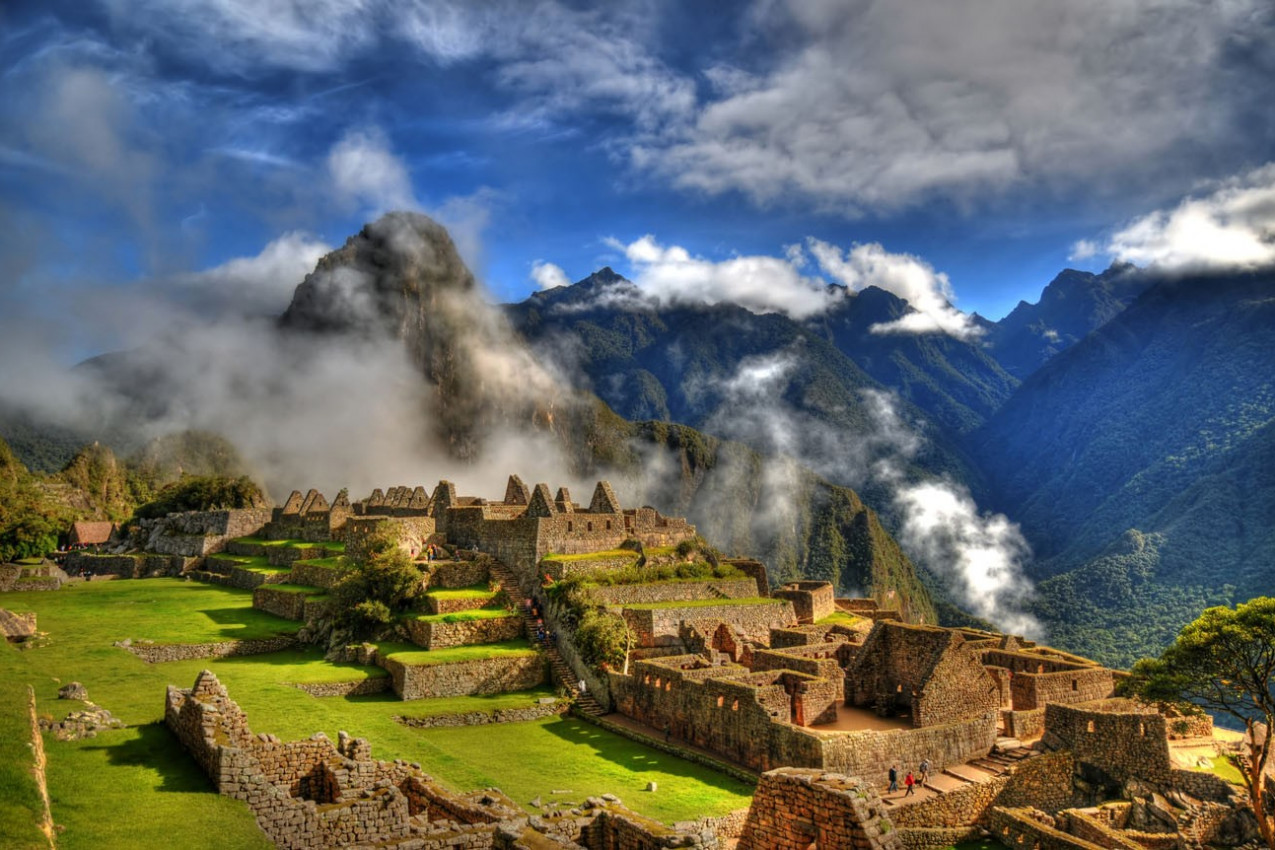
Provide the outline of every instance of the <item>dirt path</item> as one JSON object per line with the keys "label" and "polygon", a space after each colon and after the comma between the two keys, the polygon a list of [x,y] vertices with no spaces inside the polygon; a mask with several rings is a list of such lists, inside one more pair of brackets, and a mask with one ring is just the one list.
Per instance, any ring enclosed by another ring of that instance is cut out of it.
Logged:
{"label": "dirt path", "polygon": [[51,850],[56,850],[56,840],[46,779],[46,770],[47,760],[43,745],[43,739],[39,728],[35,695],[32,687],[28,685],[28,703],[34,761],[33,774],[41,797],[43,808],[40,829],[47,839]]}

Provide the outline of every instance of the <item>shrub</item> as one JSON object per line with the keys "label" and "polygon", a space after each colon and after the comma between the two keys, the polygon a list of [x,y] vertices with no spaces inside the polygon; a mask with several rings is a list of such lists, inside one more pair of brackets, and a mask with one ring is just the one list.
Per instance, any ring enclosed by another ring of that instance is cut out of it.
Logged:
{"label": "shrub", "polygon": [[349,626],[359,637],[378,626],[388,624],[399,613],[409,608],[421,591],[421,573],[409,555],[398,547],[396,540],[379,534],[368,541],[366,557],[361,561],[354,562],[331,591],[338,625]]}
{"label": "shrub", "polygon": [[584,614],[574,636],[574,641],[585,662],[596,668],[600,668],[604,663],[617,668],[623,665],[631,642],[631,633],[622,617],[597,609],[588,609]]}
{"label": "shrub", "polygon": [[216,476],[187,476],[163,488],[155,499],[139,507],[134,514],[135,518],[144,519],[161,517],[174,512],[240,509],[266,506],[267,500],[260,486],[246,476],[235,478]]}

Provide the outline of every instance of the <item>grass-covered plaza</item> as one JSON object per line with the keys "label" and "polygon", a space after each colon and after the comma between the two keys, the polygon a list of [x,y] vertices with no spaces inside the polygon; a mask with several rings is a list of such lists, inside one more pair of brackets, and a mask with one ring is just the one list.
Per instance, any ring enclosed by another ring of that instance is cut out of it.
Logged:
{"label": "grass-covered plaza", "polygon": [[[0,846],[7,849],[49,847],[38,828],[42,806],[34,778],[27,687],[34,688],[38,712],[58,720],[82,704],[56,699],[60,685],[81,681],[92,701],[116,714],[128,726],[73,743],[44,736],[50,803],[59,849],[106,850],[179,844],[187,848],[268,848],[245,805],[220,796],[162,723],[165,686],[190,687],[200,669],[213,669],[248,715],[253,729],[291,741],[322,731],[335,740],[339,729],[370,740],[375,758],[418,761],[426,772],[458,791],[497,786],[525,806],[531,799],[574,801],[611,791],[637,812],[667,822],[721,814],[748,804],[751,787],[704,767],[664,754],[568,716],[529,722],[418,730],[396,722],[394,716],[424,716],[526,706],[551,693],[546,689],[487,697],[460,697],[402,702],[389,693],[350,697],[312,697],[294,683],[353,681],[386,674],[382,668],[328,664],[317,649],[284,651],[265,655],[148,664],[115,643],[122,641],[190,644],[291,634],[301,625],[252,609],[252,592],[176,579],[149,579],[71,584],[57,591],[0,594],[0,607],[17,612],[35,611],[42,637],[26,648],[0,646]],[[657,792],[644,791],[649,781],[657,782]]]}

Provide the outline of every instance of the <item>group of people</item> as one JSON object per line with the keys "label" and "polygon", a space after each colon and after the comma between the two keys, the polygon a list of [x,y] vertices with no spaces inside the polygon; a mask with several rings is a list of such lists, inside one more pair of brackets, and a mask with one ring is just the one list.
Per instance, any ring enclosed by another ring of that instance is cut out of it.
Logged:
{"label": "group of people", "polygon": [[[918,786],[924,785],[927,781],[931,765],[927,757],[921,761],[916,772],[908,770],[903,780],[905,788],[904,795],[905,797],[913,794]],[[886,793],[899,792],[899,767],[896,763],[889,768],[888,775],[889,785]]]}

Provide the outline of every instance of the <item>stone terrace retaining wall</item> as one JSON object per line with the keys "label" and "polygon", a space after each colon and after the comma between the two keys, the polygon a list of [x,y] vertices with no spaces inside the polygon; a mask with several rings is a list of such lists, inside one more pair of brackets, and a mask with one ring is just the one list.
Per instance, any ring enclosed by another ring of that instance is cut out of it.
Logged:
{"label": "stone terrace retaining wall", "polygon": [[316,697],[332,697],[364,695],[384,692],[390,690],[391,680],[389,676],[381,676],[358,681],[346,682],[299,683],[292,683],[294,687]]}
{"label": "stone terrace retaining wall", "polygon": [[192,644],[150,644],[144,643],[116,644],[150,663],[224,657],[264,654],[295,648],[298,644],[297,638],[290,636],[281,636],[276,638],[238,640]]}
{"label": "stone terrace retaining wall", "polygon": [[95,575],[114,575],[124,578],[158,577],[178,575],[194,561],[180,556],[156,555],[97,555],[80,552],[68,554],[63,565],[64,572],[74,576],[81,568]]}
{"label": "stone terrace retaining wall", "polygon": [[430,614],[445,614],[487,608],[499,608],[505,604],[506,598],[503,594],[487,597],[455,598],[441,598],[427,594],[425,599],[428,610]]}
{"label": "stone terrace retaining wall", "polygon": [[301,621],[305,619],[305,609],[307,594],[276,589],[268,585],[262,585],[253,590],[253,608],[287,619]]}
{"label": "stone terrace retaining wall", "polygon": [[533,655],[486,659],[425,666],[409,666],[390,658],[378,658],[377,663],[391,673],[395,693],[403,700],[440,696],[482,695],[530,689],[547,681],[547,669],[543,657],[538,653]]}
{"label": "stone terrace retaining wall", "polygon": [[675,601],[690,601],[712,598],[719,593],[728,598],[751,598],[757,595],[756,583],[752,578],[736,579],[719,579],[699,581],[671,581],[642,584],[601,586],[590,589],[590,596],[600,604],[621,605]]}
{"label": "stone terrace retaining wall", "polygon": [[855,777],[829,775],[817,770],[782,768],[764,774],[758,785],[737,850],[807,850],[810,846],[864,850],[899,850],[902,846],[898,835],[885,812],[885,807],[874,788]]}
{"label": "stone terrace retaining wall", "polygon": [[415,728],[437,728],[482,725],[499,723],[532,721],[555,715],[566,713],[570,706],[569,701],[556,699],[551,702],[519,709],[497,709],[490,712],[477,711],[426,717],[411,717],[395,716],[395,721],[403,725]]}
{"label": "stone terrace retaining wall", "polygon": [[312,586],[329,589],[337,583],[343,574],[343,570],[312,564],[294,562],[291,566],[291,572],[288,581],[294,584]]}
{"label": "stone terrace retaining wall", "polygon": [[488,561],[484,558],[476,558],[471,560],[460,560],[433,562],[430,566],[426,587],[448,589],[464,588],[487,583],[490,579]]}
{"label": "stone terrace retaining wall", "polygon": [[1236,792],[1229,784],[1214,774],[1183,769],[1173,769],[1172,774],[1172,783],[1174,787],[1201,800],[1216,802],[1226,802]]}
{"label": "stone terrace retaining wall", "polygon": [[414,619],[406,621],[406,627],[412,642],[427,649],[437,649],[456,646],[504,642],[521,636],[523,631],[523,621],[518,615],[510,614],[508,616],[448,623],[444,622],[430,622]]}
{"label": "stone terrace retaining wall", "polygon": [[983,832],[980,827],[960,827],[956,828],[899,828],[900,839],[905,850],[939,850],[982,838]]}
{"label": "stone terrace retaining wall", "polygon": [[622,614],[637,636],[639,646],[671,645],[680,641],[680,628],[683,621],[714,620],[729,623],[750,639],[764,643],[768,642],[771,629],[783,627],[795,623],[795,614],[791,603],[784,599],[762,604],[746,605],[731,605],[725,602],[721,605],[658,608],[650,609],[624,609]]}
{"label": "stone terrace retaining wall", "polygon": [[547,574],[557,581],[568,577],[620,570],[635,565],[636,553],[628,555],[619,555],[568,560],[546,559],[540,562],[538,570],[541,574]]}

